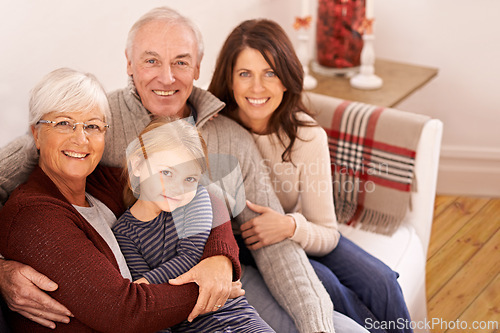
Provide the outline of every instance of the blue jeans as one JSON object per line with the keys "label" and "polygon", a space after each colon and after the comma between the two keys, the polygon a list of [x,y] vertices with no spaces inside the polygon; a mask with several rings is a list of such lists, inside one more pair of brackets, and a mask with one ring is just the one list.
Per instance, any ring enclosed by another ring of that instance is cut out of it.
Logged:
{"label": "blue jeans", "polygon": [[[351,318],[364,327],[370,327],[369,332],[412,332],[411,328],[402,326],[408,326],[400,323],[410,323],[410,316],[405,303],[401,288],[397,280],[399,275],[382,262],[368,253],[346,238],[341,236],[337,247],[330,253],[322,257],[310,257],[311,264],[330,295],[336,311],[344,314]],[[376,328],[381,328],[390,327],[386,330]]]}

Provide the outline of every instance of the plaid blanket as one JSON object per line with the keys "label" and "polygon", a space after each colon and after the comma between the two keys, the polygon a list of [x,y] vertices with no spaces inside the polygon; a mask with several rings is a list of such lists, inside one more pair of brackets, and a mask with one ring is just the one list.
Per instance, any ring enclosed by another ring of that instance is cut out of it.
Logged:
{"label": "plaid blanket", "polygon": [[356,102],[345,101],[337,107],[333,114],[330,128],[325,128],[329,139],[335,207],[338,221],[354,226],[358,224],[365,230],[390,235],[398,228],[410,205],[411,192],[416,185],[414,172],[416,149],[422,128],[429,117]]}

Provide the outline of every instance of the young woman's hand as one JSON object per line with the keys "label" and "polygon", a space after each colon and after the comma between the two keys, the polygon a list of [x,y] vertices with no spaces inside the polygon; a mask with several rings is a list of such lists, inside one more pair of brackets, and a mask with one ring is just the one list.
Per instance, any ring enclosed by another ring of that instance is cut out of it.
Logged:
{"label": "young woman's hand", "polygon": [[242,237],[245,241],[245,243],[250,250],[256,250],[266,246],[280,242],[285,239],[293,236],[296,227],[295,220],[290,216],[281,214],[268,207],[260,206],[249,201],[247,201],[247,206],[253,211],[261,215],[250,220],[241,225]]}
{"label": "young woman's hand", "polygon": [[168,280],[171,285],[180,285],[192,282],[196,283],[199,287],[199,294],[197,302],[193,310],[188,317],[188,321],[192,321],[199,315],[215,311],[222,307],[233,292],[233,286],[232,282],[233,274],[233,267],[230,259],[224,256],[220,255],[207,258],[203,260],[192,268],[187,272],[174,279]]}

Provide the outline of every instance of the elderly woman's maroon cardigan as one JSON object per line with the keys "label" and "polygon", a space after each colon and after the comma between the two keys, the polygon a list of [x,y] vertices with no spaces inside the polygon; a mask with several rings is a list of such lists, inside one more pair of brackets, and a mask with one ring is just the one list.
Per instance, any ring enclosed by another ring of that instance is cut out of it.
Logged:
{"label": "elderly woman's maroon cardigan", "polygon": [[[121,276],[114,256],[111,250],[101,237],[64,197],[46,174],[38,166],[33,172],[27,182],[16,189],[0,213],[0,252],[8,259],[15,260],[31,266],[57,283],[59,287],[56,291],[49,294],[68,308],[75,316],[69,324],[57,324],[57,330],[68,332],[153,332],[173,325],[185,320],[195,305],[198,294],[198,286],[192,283],[181,286],[133,284]],[[122,185],[120,179],[121,170],[98,166],[94,172],[87,178],[87,191],[107,205],[117,217],[124,211],[121,201]],[[239,278],[241,272],[238,259],[238,249],[232,233],[230,222],[213,229],[205,248],[204,257],[216,255],[225,255],[230,258],[235,269],[235,279]],[[52,331],[28,320],[16,313],[9,313],[9,321],[13,329],[20,332],[48,332]]]}

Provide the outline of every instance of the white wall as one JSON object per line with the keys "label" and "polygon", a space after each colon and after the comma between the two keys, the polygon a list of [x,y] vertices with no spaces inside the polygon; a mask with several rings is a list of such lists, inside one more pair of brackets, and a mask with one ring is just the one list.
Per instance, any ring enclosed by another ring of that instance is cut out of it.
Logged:
{"label": "white wall", "polygon": [[[126,0],[47,0],[41,1],[19,0],[14,3],[3,0],[0,4],[0,147],[27,130],[27,122],[29,91],[45,74],[59,67],[69,67],[94,73],[108,91],[121,88],[126,84],[126,63],[124,53],[124,47],[127,34],[131,26],[142,14],[157,6],[167,5],[188,16],[199,25],[203,33],[206,51],[202,65],[200,78],[196,84],[200,86],[208,86],[217,54],[223,42],[231,30],[244,19],[259,17],[271,17],[278,0],[247,0],[243,1],[225,0],[144,1]],[[281,14],[287,11],[290,6],[277,11]]]}
{"label": "white wall", "polygon": [[[452,193],[500,196],[500,113],[500,103],[498,99],[500,67],[499,25],[496,17],[500,10],[500,0],[375,0],[375,49],[378,57],[439,68],[438,77],[400,104],[397,108],[429,115],[442,120],[445,126],[438,189],[438,193]],[[153,7],[167,5],[192,18],[202,29],[206,46],[206,55],[202,65],[202,73],[197,85],[203,86],[208,84],[217,53],[228,33],[242,20],[257,17],[267,17],[280,22],[295,41],[295,36],[292,27],[294,16],[300,13],[300,0],[247,0],[243,1],[225,0],[144,1],[124,0],[46,0],[42,1],[18,0],[13,4],[5,0],[0,3],[0,148],[27,129],[27,105],[29,91],[43,75],[56,68],[66,66],[94,73],[109,91],[123,86],[126,82],[126,66],[123,50],[128,29],[137,18]],[[311,7],[315,7],[315,1],[311,0]]]}
{"label": "white wall", "polygon": [[444,124],[440,171],[438,181],[438,193],[500,196],[500,83],[500,54],[498,13],[500,13],[500,2],[496,0],[478,0],[474,1],[458,0],[380,0],[375,2],[375,49],[378,57],[440,68],[438,77],[397,106],[401,109],[426,114],[442,120]]}

